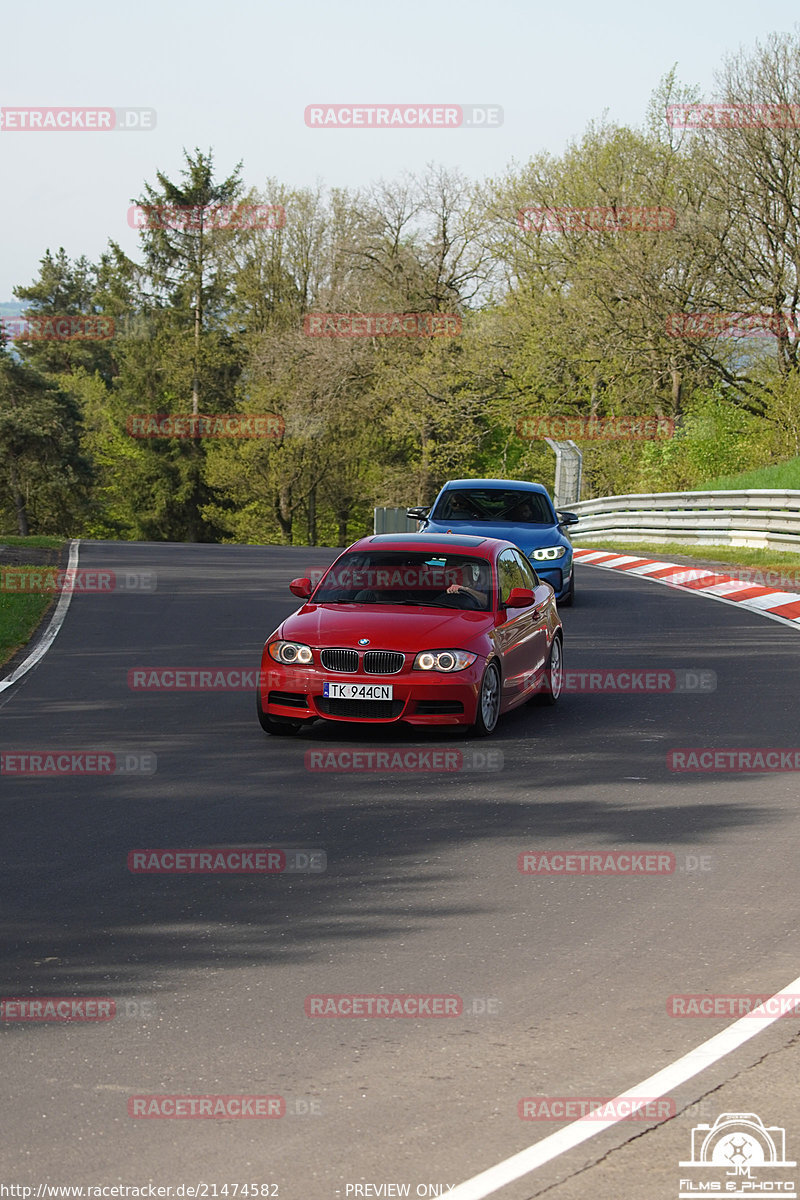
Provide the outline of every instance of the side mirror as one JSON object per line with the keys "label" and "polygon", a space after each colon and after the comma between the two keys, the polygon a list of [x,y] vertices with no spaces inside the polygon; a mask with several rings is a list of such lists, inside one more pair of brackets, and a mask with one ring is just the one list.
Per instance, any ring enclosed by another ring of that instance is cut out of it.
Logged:
{"label": "side mirror", "polygon": [[516,608],[527,607],[533,605],[535,598],[532,590],[528,588],[524,588],[514,587],[511,591],[505,603],[505,608]]}
{"label": "side mirror", "polygon": [[296,596],[302,599],[307,599],[311,594],[313,589],[311,580],[305,576],[291,581],[289,585],[289,590]]}
{"label": "side mirror", "polygon": [[414,507],[408,509],[406,514],[408,518],[422,521],[426,519],[430,510],[424,507]]}
{"label": "side mirror", "polygon": [[579,516],[571,512],[565,512],[557,511],[558,523],[559,527],[573,525],[579,522]]}

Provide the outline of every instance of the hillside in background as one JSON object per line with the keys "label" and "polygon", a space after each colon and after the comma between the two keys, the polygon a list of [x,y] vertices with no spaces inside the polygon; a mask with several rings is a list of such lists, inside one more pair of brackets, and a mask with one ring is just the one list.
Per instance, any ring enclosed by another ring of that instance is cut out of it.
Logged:
{"label": "hillside in background", "polygon": [[800,455],[785,462],[744,472],[734,475],[722,476],[698,486],[696,490],[706,491],[715,490],[781,489],[790,490],[800,490]]}

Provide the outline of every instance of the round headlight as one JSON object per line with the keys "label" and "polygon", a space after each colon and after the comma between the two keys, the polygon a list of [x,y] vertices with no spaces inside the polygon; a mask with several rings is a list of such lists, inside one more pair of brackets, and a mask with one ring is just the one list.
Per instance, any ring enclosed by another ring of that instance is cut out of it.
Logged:
{"label": "round headlight", "polygon": [[446,673],[463,670],[474,663],[477,658],[476,654],[458,649],[421,652],[416,656],[413,666],[416,669]]}
{"label": "round headlight", "polygon": [[269,644],[268,651],[273,659],[285,665],[308,665],[313,663],[313,654],[311,648],[305,644],[279,640]]}

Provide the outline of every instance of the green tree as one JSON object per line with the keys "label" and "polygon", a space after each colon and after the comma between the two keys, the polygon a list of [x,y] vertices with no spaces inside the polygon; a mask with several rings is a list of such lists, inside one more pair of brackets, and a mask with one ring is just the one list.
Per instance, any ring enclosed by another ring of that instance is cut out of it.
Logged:
{"label": "green tree", "polygon": [[6,522],[14,521],[21,537],[32,533],[69,535],[75,533],[88,507],[92,470],[80,447],[80,416],[74,399],[32,368],[15,360],[0,341],[0,502]]}

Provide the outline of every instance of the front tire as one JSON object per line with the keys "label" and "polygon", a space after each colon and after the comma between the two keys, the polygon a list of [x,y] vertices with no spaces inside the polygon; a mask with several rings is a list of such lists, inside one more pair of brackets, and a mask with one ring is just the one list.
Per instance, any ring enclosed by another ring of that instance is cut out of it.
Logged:
{"label": "front tire", "polygon": [[301,723],[281,718],[275,718],[263,711],[260,688],[256,695],[258,720],[261,727],[266,733],[276,736],[292,736],[298,734],[301,728]]}
{"label": "front tire", "polygon": [[495,662],[489,662],[486,667],[481,680],[475,721],[469,730],[470,736],[489,736],[494,732],[499,718],[501,681],[499,668]]}
{"label": "front tire", "polygon": [[575,589],[574,568],[570,581],[569,590],[563,599],[557,601],[558,607],[573,607],[575,596]]}
{"label": "front tire", "polygon": [[536,702],[543,705],[552,706],[556,704],[563,690],[564,678],[563,649],[560,637],[556,635],[553,639],[542,683],[542,689],[535,698]]}

